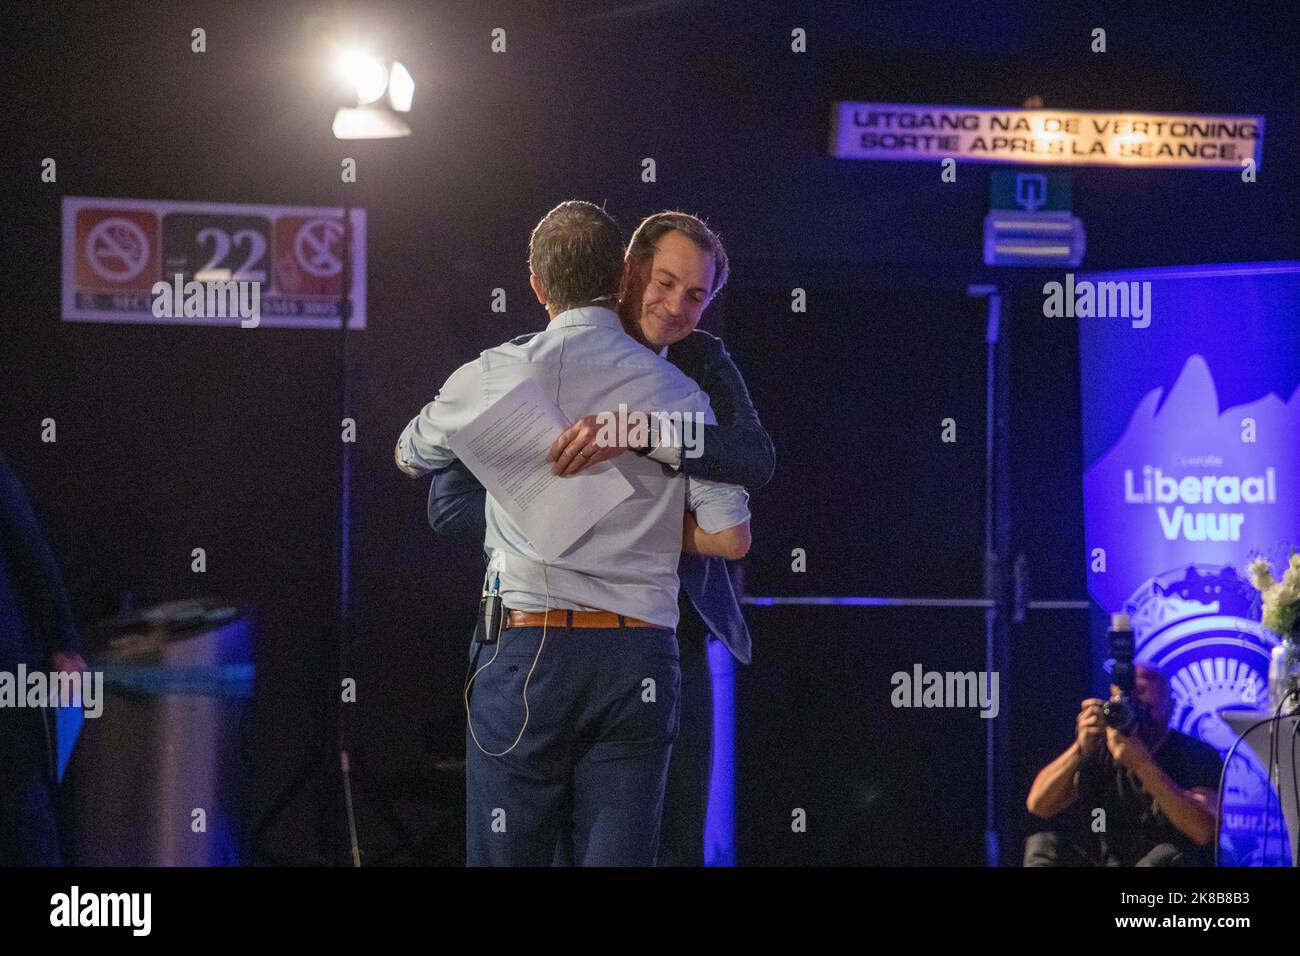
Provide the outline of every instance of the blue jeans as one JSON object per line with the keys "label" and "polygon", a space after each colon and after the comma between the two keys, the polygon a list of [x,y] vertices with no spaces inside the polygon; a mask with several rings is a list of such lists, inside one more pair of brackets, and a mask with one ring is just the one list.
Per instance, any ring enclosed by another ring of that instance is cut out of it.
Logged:
{"label": "blue jeans", "polygon": [[[542,627],[503,629],[499,648],[475,644],[471,652],[471,673],[483,668],[472,684],[467,742],[467,865],[550,865],[562,840],[572,846],[572,862],[586,866],[651,866],[655,863],[668,762],[678,728],[681,673],[675,633],[662,628],[549,628],[538,658]],[[527,723],[525,727],[524,683],[527,679]]]}

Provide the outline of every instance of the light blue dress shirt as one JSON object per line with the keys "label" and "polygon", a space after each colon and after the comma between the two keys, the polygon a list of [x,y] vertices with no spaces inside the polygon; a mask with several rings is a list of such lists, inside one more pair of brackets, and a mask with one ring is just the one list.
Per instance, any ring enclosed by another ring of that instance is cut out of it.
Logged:
{"label": "light blue dress shirt", "polygon": [[[675,629],[678,617],[677,592],[684,509],[691,509],[704,532],[715,533],[749,521],[748,494],[742,487],[668,473],[660,463],[632,454],[623,454],[590,470],[617,468],[635,490],[554,562],[544,563],[517,526],[489,494],[486,501],[486,546],[500,575],[503,600],[508,608],[531,611],[559,608],[609,611]],[[680,370],[626,334],[615,311],[595,306],[568,310],[556,316],[544,330],[488,350],[453,373],[435,398],[408,424],[397,442],[397,459],[403,466],[425,472],[447,465],[456,458],[447,441],[515,385],[534,378],[570,420],[626,405],[631,411],[701,413],[706,424],[716,423],[706,394]],[[570,495],[581,498],[585,473],[563,480]]]}

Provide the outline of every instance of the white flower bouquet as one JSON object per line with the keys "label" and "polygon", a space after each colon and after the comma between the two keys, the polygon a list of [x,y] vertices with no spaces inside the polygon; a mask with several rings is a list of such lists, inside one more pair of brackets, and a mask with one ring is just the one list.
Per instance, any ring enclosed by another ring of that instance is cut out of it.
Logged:
{"label": "white flower bouquet", "polygon": [[1252,584],[1260,592],[1263,606],[1262,625],[1283,639],[1271,652],[1268,680],[1270,713],[1279,714],[1300,712],[1300,602],[1300,554],[1293,548],[1280,582],[1275,579],[1268,561],[1262,556],[1251,562],[1248,569]]}
{"label": "white flower bouquet", "polygon": [[1277,581],[1273,576],[1271,567],[1267,559],[1260,557],[1251,562],[1248,569],[1252,584],[1260,592],[1263,605],[1262,624],[1281,637],[1295,639],[1300,637],[1300,553],[1293,549],[1281,581]]}

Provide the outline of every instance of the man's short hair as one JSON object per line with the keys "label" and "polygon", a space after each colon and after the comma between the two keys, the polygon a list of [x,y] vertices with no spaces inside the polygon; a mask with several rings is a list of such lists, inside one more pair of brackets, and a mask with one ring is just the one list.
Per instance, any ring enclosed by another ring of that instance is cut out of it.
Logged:
{"label": "man's short hair", "polygon": [[1148,662],[1136,662],[1134,665],[1134,675],[1135,679],[1139,668],[1143,670],[1148,674],[1148,679],[1153,681],[1161,688],[1162,692],[1167,694],[1172,693],[1172,686],[1169,676],[1163,672],[1160,668],[1155,665]]}
{"label": "man's short hair", "polygon": [[548,306],[560,311],[604,300],[613,302],[618,296],[623,264],[622,236],[614,219],[602,209],[589,202],[573,200],[561,203],[545,215],[532,232],[529,243],[529,267],[541,284]]}
{"label": "man's short hair", "polygon": [[650,216],[643,220],[633,234],[627,249],[627,257],[634,265],[639,265],[653,258],[660,238],[674,230],[680,232],[695,243],[699,248],[714,255],[715,274],[710,292],[710,297],[725,284],[729,275],[729,261],[724,247],[718,235],[700,218],[680,211],[664,211]]}

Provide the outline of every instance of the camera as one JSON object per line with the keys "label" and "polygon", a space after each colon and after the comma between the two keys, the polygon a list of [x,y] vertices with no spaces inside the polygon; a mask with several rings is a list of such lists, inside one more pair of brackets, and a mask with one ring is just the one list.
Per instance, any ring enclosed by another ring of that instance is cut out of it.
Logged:
{"label": "camera", "polygon": [[1116,613],[1111,615],[1111,623],[1108,632],[1112,662],[1111,681],[1120,691],[1119,698],[1107,701],[1103,706],[1103,718],[1106,725],[1127,735],[1141,719],[1141,705],[1133,695],[1135,686],[1134,649],[1134,636],[1128,614]]}

